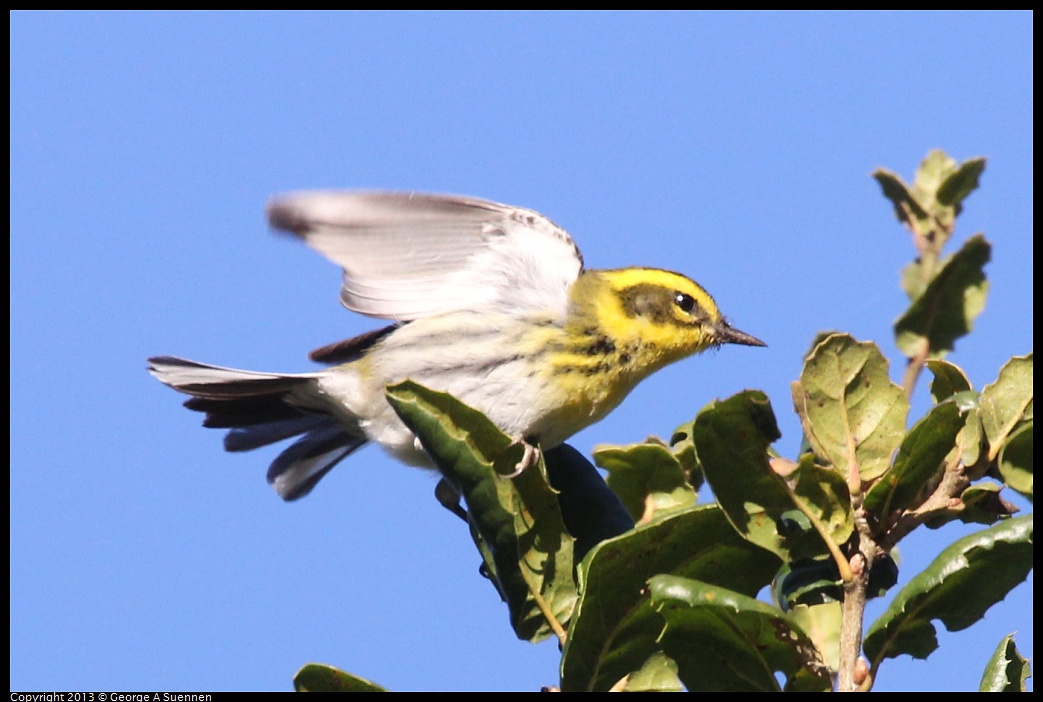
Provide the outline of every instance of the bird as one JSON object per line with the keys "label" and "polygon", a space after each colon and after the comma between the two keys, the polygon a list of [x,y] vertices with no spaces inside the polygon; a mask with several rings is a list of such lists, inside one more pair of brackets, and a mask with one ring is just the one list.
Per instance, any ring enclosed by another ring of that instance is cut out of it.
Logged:
{"label": "bird", "polygon": [[229,452],[247,451],[297,438],[271,462],[266,478],[285,501],[306,496],[333,467],[367,443],[377,443],[407,465],[435,468],[420,442],[395,413],[385,397],[385,387],[406,379],[451,395],[483,413],[504,432],[530,446],[550,450],[612,411],[640,381],[668,364],[721,345],[767,346],[764,342],[731,326],[704,287],[678,272],[653,268],[587,269],[572,237],[548,218],[532,210],[465,196],[386,191],[301,191],[271,198],[265,211],[271,228],[296,237],[343,269],[340,302],[351,311],[390,322],[379,329],[312,351],[310,358],[329,367],[311,372],[288,374],[240,370],[168,356],[149,357],[148,371],[165,385],[190,396],[184,406],[205,414],[204,427],[228,429],[223,446]]}

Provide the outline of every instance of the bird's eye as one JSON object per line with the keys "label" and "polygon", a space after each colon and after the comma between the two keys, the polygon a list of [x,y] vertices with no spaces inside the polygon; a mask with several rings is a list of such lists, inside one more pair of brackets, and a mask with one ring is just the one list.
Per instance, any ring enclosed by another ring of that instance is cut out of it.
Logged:
{"label": "bird's eye", "polygon": [[675,304],[686,313],[690,313],[694,308],[696,304],[694,298],[687,294],[679,292],[676,292],[674,298]]}

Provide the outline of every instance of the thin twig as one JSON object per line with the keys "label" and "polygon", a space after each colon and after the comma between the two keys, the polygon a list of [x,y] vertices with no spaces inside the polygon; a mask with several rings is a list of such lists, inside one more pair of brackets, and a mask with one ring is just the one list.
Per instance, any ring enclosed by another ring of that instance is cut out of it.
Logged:
{"label": "thin twig", "polygon": [[924,338],[921,342],[920,347],[908,360],[903,380],[903,387],[907,400],[911,400],[915,387],[928,359],[930,352],[930,346],[928,338]]}
{"label": "thin twig", "polygon": [[868,524],[861,513],[856,518],[856,530],[859,542],[859,549],[851,559],[852,580],[844,584],[844,596],[841,609],[842,615],[840,631],[839,654],[838,691],[843,692],[865,690],[871,683],[872,677],[856,680],[856,670],[858,666],[861,652],[863,625],[869,575],[879,548],[870,536]]}
{"label": "thin twig", "polygon": [[845,584],[850,582],[853,577],[850,565],[847,558],[840,549],[838,545],[829,533],[826,526],[818,517],[794,491],[787,481],[783,480],[781,482],[794,505],[807,517],[822,539],[837,565],[841,579]]}
{"label": "thin twig", "polygon": [[528,578],[525,578],[526,582],[533,597],[536,605],[563,647],[566,644],[567,634],[564,628],[558,620],[540,592],[530,584]]}

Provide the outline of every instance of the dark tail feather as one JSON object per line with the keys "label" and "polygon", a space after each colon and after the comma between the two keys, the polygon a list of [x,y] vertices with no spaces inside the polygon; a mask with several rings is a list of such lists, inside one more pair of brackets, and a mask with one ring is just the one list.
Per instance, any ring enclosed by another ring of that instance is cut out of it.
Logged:
{"label": "dark tail feather", "polygon": [[359,427],[351,427],[332,417],[314,388],[319,374],[284,375],[246,371],[209,365],[174,357],[149,358],[149,370],[156,378],[174,389],[192,396],[185,404],[187,408],[205,413],[204,426],[230,429],[224,440],[225,449],[234,452],[251,450],[297,436],[301,437],[278,456],[268,469],[268,480],[284,500],[291,501],[304,496],[339,462],[366,443],[367,439]]}
{"label": "dark tail feather", "polygon": [[337,464],[367,442],[365,436],[351,436],[333,418],[328,418],[326,424],[307,433],[279,455],[272,463],[267,474],[268,481],[277,491],[284,500],[291,501],[304,496]]}

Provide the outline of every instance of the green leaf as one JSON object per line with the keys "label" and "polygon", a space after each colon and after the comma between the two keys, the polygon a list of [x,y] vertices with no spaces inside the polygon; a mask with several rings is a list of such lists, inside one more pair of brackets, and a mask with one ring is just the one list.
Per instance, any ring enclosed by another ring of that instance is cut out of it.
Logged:
{"label": "green leaf", "polygon": [[[823,525],[829,537],[837,544],[843,544],[849,539],[854,530],[854,521],[849,490],[844,476],[832,468],[817,465],[811,452],[802,455],[798,461],[797,468],[788,477],[794,492],[804,505]],[[807,555],[799,550],[795,555]]]}
{"label": "green leaf", "polygon": [[1002,519],[1008,518],[1020,510],[1017,507],[1003,500],[1000,494],[1001,487],[993,483],[983,482],[971,486],[964,490],[960,496],[961,502],[965,505],[959,519],[966,523],[977,523],[991,525]]}
{"label": "green leaf", "polygon": [[982,425],[980,408],[975,405],[967,411],[965,424],[957,439],[957,443],[960,453],[960,459],[965,466],[975,466],[981,458],[985,446],[984,431]]}
{"label": "green leaf", "polygon": [[878,169],[872,174],[880,185],[884,195],[892,204],[899,220],[911,230],[919,234],[929,241],[934,252],[940,251],[946,240],[952,233],[955,219],[962,211],[962,204],[966,197],[978,187],[978,180],[985,167],[985,160],[981,158],[970,159],[959,165],[942,150],[932,150],[919,165],[912,187],[906,185],[898,175],[886,169]]}
{"label": "green leaf", "polygon": [[918,202],[909,188],[899,176],[890,170],[879,168],[872,174],[881,187],[885,198],[891,201],[894,208],[896,217],[904,224],[910,227],[914,227],[916,222],[928,219],[928,214],[925,208]]}
{"label": "green leaf", "polygon": [[753,596],[770,581],[780,564],[778,557],[741,538],[731,526],[718,505],[707,505],[673,513],[660,520],[638,527],[631,532],[599,544],[581,563],[578,573],[582,596],[576,608],[562,660],[561,685],[563,691],[607,690],[627,675],[640,669],[649,657],[662,649],[656,640],[662,629],[662,619],[650,608],[646,588],[647,579],[659,573],[671,573],[700,579]]}
{"label": "green leaf", "polygon": [[845,542],[853,531],[853,520],[845,478],[834,470],[815,465],[812,453],[804,454],[795,468],[783,476],[773,466],[768,454],[770,442],[779,437],[770,404],[762,393],[747,390],[726,400],[712,402],[699,413],[693,425],[693,435],[700,462],[717,499],[735,527],[743,536],[789,560],[825,553],[826,547],[817,531],[799,510],[806,510],[819,519],[827,536],[837,543]]}
{"label": "green leaf", "polygon": [[979,178],[985,167],[985,159],[980,157],[967,160],[961,164],[945,178],[937,190],[937,201],[942,205],[953,208],[957,217],[962,211],[962,201],[979,187]]}
{"label": "green leaf", "polygon": [[1007,440],[1021,425],[1033,420],[1033,353],[1024,356],[1011,358],[1000,370],[997,380],[983,388],[979,400],[982,416],[982,423],[989,445],[989,458],[994,459],[998,456]]}
{"label": "green leaf", "polygon": [[692,435],[693,420],[685,423],[676,428],[672,434],[670,441],[671,450],[688,477],[688,481],[694,490],[698,491],[706,481],[695,450]]}
{"label": "green leaf", "polygon": [[969,380],[959,367],[947,361],[936,359],[929,359],[926,364],[935,376],[930,387],[932,397],[937,404],[950,399],[962,410],[964,424],[956,439],[961,461],[967,466],[974,466],[979,460],[982,443],[982,431],[979,407],[979,393],[975,392]]}
{"label": "green leaf", "polygon": [[839,667],[839,646],[842,615],[841,604],[838,600],[812,606],[804,605],[797,605],[787,615],[810,637],[821,656],[825,665],[832,671],[837,671]]}
{"label": "green leaf", "polygon": [[664,652],[677,662],[680,676],[689,692],[754,691],[779,691],[776,671],[786,676],[786,691],[825,691],[831,689],[831,675],[812,641],[795,622],[775,608],[744,595],[696,580],[669,575],[657,575],[649,581],[652,605],[665,618],[666,626],[661,637]]}
{"label": "green leaf", "polygon": [[926,205],[933,205],[936,201],[936,196],[944,181],[957,170],[957,163],[943,151],[938,148],[929,152],[919,166],[916,173],[913,188],[914,194],[918,196],[920,202]]}
{"label": "green leaf", "polygon": [[677,663],[661,652],[656,652],[649,657],[639,669],[625,678],[622,685],[615,686],[616,691],[635,692],[680,692],[684,690],[678,674]]}
{"label": "green leaf", "polygon": [[883,659],[906,654],[923,660],[938,647],[933,620],[938,618],[950,632],[961,630],[981,619],[990,606],[1003,599],[1010,590],[1025,579],[1033,564],[1033,515],[1006,520],[986,530],[961,538],[947,548],[922,572],[913,578],[894,598],[888,608],[870,628],[864,640],[864,651],[875,669]]}
{"label": "green leaf", "polygon": [[573,539],[567,535],[555,493],[547,484],[543,460],[511,478],[523,456],[523,448],[497,429],[485,416],[445,393],[432,391],[410,380],[386,388],[387,399],[401,419],[417,436],[442,473],[464,499],[476,543],[509,610],[511,622],[519,638],[536,642],[553,632],[541,610],[542,603],[562,625],[568,620],[578,597],[573,579]]}
{"label": "green leaf", "polygon": [[893,466],[866,494],[864,504],[866,509],[877,517],[880,522],[887,523],[889,514],[916,506],[916,498],[925,498],[924,487],[942,469],[945,458],[954,448],[957,436],[964,425],[965,417],[954,402],[946,401],[933,407],[909,432],[901,444]]}
{"label": "green leaf", "polygon": [[936,243],[936,250],[941,250],[945,238],[951,234],[955,211],[938,200],[938,194],[947,179],[957,170],[956,163],[942,149],[936,149],[929,152],[916,171],[916,177],[913,182],[913,195],[923,206],[933,221],[922,221],[920,232],[931,232],[930,236],[942,239]]}
{"label": "green leaf", "polygon": [[918,299],[923,293],[927,285],[929,276],[925,271],[925,267],[922,259],[917,259],[905,266],[902,270],[900,276],[900,285],[902,289],[907,295],[910,301]]}
{"label": "green leaf", "polygon": [[631,517],[638,522],[646,522],[674,510],[693,506],[696,501],[696,492],[688,482],[687,475],[680,462],[669,448],[657,439],[649,439],[644,443],[625,446],[601,446],[594,449],[593,457],[597,466],[608,471],[606,482],[623,503]]}
{"label": "green leaf", "polygon": [[972,385],[961,368],[950,362],[938,359],[929,359],[926,365],[934,375],[934,379],[931,384],[930,391],[935,403],[940,403],[958,393],[973,391]]}
{"label": "green leaf", "polygon": [[979,689],[980,692],[1027,692],[1027,687],[1026,681],[1031,674],[1029,661],[1022,656],[1015,645],[1012,634],[1005,637],[1000,643],[986,666]]}
{"label": "green leaf", "polygon": [[[707,479],[720,505],[737,531],[751,541],[788,559],[799,539],[786,540],[787,532],[776,523],[787,513],[794,510],[794,505],[780,477],[770,466],[768,450],[770,443],[780,437],[768,397],[758,391],[745,391],[725,400],[712,402],[699,412],[692,429],[696,451]],[[806,550],[821,550],[818,537],[811,537],[809,547],[805,540],[799,543]]]}
{"label": "green leaf", "polygon": [[[934,221],[927,224],[933,231],[933,236],[942,238],[935,242],[935,251],[941,250],[944,240],[951,234],[956,216],[962,211],[962,200],[976,188],[978,177],[984,168],[984,159],[976,159],[959,165],[942,150],[931,150],[918,169],[912,189],[913,195],[930,214]],[[928,227],[923,227],[921,222],[921,231],[927,231]]]}
{"label": "green leaf", "polygon": [[829,337],[815,348],[807,359],[799,382],[793,384],[793,400],[807,437],[815,452],[845,476],[856,466],[863,482],[873,480],[881,476],[890,466],[892,455],[905,435],[905,423],[909,407],[903,390],[889,380],[887,361],[872,342],[859,343],[847,335],[837,334]]}
{"label": "green leaf", "polygon": [[322,664],[307,664],[300,669],[293,678],[295,692],[388,692],[384,688],[368,680],[349,674],[334,667]]}
{"label": "green leaf", "polygon": [[907,357],[917,357],[926,348],[930,356],[937,358],[954,349],[955,341],[969,332],[975,319],[984,307],[988,286],[983,267],[990,260],[991,247],[981,234],[967,240],[960,250],[944,262],[923,291],[894,325],[896,344]]}
{"label": "green leaf", "polygon": [[899,571],[897,563],[894,556],[898,554],[895,549],[891,552],[878,555],[873,562],[866,587],[867,598],[881,597],[897,583]]}
{"label": "green leaf", "polygon": [[998,460],[998,470],[1007,485],[1032,501],[1033,495],[1033,423],[1029,421],[1018,429],[1008,440],[1001,451]]}

